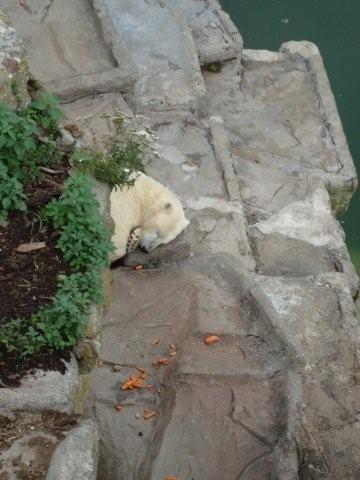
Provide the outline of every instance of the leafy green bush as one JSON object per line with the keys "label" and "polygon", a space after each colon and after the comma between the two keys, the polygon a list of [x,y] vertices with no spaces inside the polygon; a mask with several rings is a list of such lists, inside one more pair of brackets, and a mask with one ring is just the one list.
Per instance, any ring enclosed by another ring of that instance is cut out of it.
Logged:
{"label": "leafy green bush", "polygon": [[22,160],[25,155],[36,148],[34,136],[38,132],[36,124],[32,119],[23,118],[13,111],[4,103],[0,103],[0,162],[7,167],[9,176],[14,176],[21,180],[22,176]]}
{"label": "leafy green bush", "polygon": [[41,166],[50,166],[60,161],[62,156],[57,144],[50,139],[48,144],[40,143],[37,138],[41,131],[45,131],[49,133],[54,133],[58,125],[58,121],[63,115],[61,111],[58,107],[58,102],[56,98],[44,92],[37,100],[33,101],[25,108],[16,112],[12,111],[5,103],[0,103],[0,162],[4,164],[8,169],[8,173],[9,177],[16,177],[19,181],[37,184],[42,180]]}
{"label": "leafy green bush", "polygon": [[33,185],[38,185],[42,181],[44,176],[41,170],[41,166],[51,167],[55,166],[61,162],[63,158],[63,155],[55,141],[50,140],[49,143],[43,144],[39,144],[36,149],[31,151],[24,155],[21,164],[22,178],[25,183],[30,183]]}
{"label": "leafy green bush", "polygon": [[96,267],[106,267],[108,263],[108,254],[113,248],[110,231],[104,226],[98,208],[98,204],[92,191],[93,184],[91,178],[81,172],[77,172],[65,182],[65,189],[60,198],[49,203],[43,210],[44,220],[50,220],[61,235],[57,245],[63,253],[64,258],[75,271],[84,270]]}
{"label": "leafy green bush", "polygon": [[32,355],[45,347],[57,350],[75,345],[78,339],[82,337],[89,312],[89,308],[92,303],[101,303],[103,294],[101,276],[98,270],[90,272],[76,273],[66,276],[59,276],[58,291],[52,303],[42,308],[30,318],[30,327],[24,328],[25,322],[20,319],[12,320],[0,328],[0,344],[4,345],[7,350],[19,352],[21,357]]}
{"label": "leafy green bush", "polygon": [[144,172],[144,166],[140,157],[141,149],[140,144],[133,142],[125,146],[121,144],[116,134],[108,149],[104,151],[96,150],[91,151],[85,150],[77,150],[72,157],[73,164],[81,171],[94,175],[96,179],[107,184],[112,188],[120,188],[133,185],[137,177],[136,172]]}
{"label": "leafy green bush", "polygon": [[43,92],[36,100],[34,100],[24,109],[20,113],[24,118],[35,123],[38,127],[46,132],[54,133],[58,128],[59,121],[65,116],[59,106],[59,102],[57,98],[47,92]]}
{"label": "leafy green bush", "polygon": [[3,164],[0,163],[0,224],[6,219],[9,211],[14,210],[26,211],[25,196],[23,192],[22,184],[18,181],[16,177],[11,177],[9,176],[7,167]]}

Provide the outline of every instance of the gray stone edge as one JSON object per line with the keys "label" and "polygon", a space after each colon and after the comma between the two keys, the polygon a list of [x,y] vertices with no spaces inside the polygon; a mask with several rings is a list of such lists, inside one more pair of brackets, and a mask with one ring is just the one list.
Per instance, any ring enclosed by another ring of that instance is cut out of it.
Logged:
{"label": "gray stone edge", "polygon": [[198,113],[200,117],[207,115],[206,90],[205,83],[202,75],[201,68],[195,44],[190,27],[185,16],[181,10],[173,5],[167,4],[167,7],[172,13],[176,19],[189,46],[190,47],[188,51],[191,61],[193,74],[192,79],[194,95],[190,102],[190,109]]}
{"label": "gray stone edge", "polygon": [[238,180],[233,167],[233,164],[223,119],[219,116],[212,116],[209,118],[210,140],[216,157],[223,174],[223,178],[226,188],[229,200],[236,203],[238,208],[243,213],[232,213],[232,219],[236,225],[239,237],[239,244],[243,247],[240,253],[242,261],[246,270],[253,272],[255,269],[256,263],[251,250],[247,233],[248,227],[247,220],[244,212]]}
{"label": "gray stone edge", "polygon": [[334,174],[328,174],[327,179],[329,182],[330,194],[332,189],[338,190],[342,183],[342,189],[348,190],[357,188],[357,174],[340,118],[336,103],[320,52],[317,46],[313,43],[306,41],[290,41],[281,45],[280,52],[290,55],[301,56],[305,61],[307,65],[309,73],[319,100],[319,107],[324,120],[324,124],[328,131],[333,143],[341,167],[340,171]]}
{"label": "gray stone edge", "polygon": [[122,93],[128,92],[133,87],[133,79],[131,75],[117,68],[113,68],[99,73],[91,74],[79,75],[51,81],[44,84],[45,87],[55,95],[59,97],[62,103],[69,103],[84,97],[101,93],[111,93],[115,92]]}
{"label": "gray stone edge", "polygon": [[197,51],[198,53],[201,65],[204,66],[216,62],[225,62],[242,56],[243,40],[241,35],[228,14],[224,11],[218,1],[219,0],[208,0],[208,6],[217,17],[221,26],[232,40],[232,45],[229,45],[225,54],[224,54],[223,50],[213,52],[215,53]]}
{"label": "gray stone edge", "polygon": [[101,31],[106,44],[112,52],[113,56],[117,63],[119,68],[116,70],[120,70],[120,65],[123,70],[124,68],[124,64],[129,73],[128,75],[129,79],[129,88],[134,86],[137,79],[137,70],[120,38],[115,29],[104,0],[88,0],[93,9],[94,15],[98,20]]}

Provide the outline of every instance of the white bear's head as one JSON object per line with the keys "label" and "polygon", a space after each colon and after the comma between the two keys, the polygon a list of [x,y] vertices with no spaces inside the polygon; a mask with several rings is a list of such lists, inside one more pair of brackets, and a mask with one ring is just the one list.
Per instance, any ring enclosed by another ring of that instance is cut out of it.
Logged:
{"label": "white bear's head", "polygon": [[176,196],[169,191],[159,196],[144,217],[141,227],[142,232],[139,244],[147,253],[162,244],[167,244],[173,240],[189,225],[189,221],[185,217],[182,205]]}

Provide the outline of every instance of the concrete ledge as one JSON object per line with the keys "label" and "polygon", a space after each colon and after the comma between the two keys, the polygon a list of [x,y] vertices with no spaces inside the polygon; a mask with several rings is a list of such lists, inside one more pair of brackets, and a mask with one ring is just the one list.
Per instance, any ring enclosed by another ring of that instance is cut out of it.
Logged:
{"label": "concrete ledge", "polygon": [[106,71],[94,74],[87,74],[71,77],[67,77],[62,79],[54,80],[45,84],[46,89],[55,95],[57,95],[63,103],[69,103],[80,98],[101,93],[117,92],[120,93],[128,92],[133,87],[134,81],[132,74],[117,68]]}

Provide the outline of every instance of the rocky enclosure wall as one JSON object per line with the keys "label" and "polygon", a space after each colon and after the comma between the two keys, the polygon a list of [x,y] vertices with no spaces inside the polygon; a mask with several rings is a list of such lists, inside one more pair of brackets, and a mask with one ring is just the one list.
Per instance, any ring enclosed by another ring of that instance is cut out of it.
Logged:
{"label": "rocky enclosure wall", "polygon": [[[360,284],[345,245],[344,234],[335,216],[345,210],[358,181],[319,51],[310,42],[288,42],[277,52],[244,50],[240,34],[216,0],[138,0],[54,1],[49,9],[28,0],[29,11],[18,7],[12,0],[5,0],[4,8],[27,45],[34,75],[62,97],[68,118],[87,132],[87,141],[108,134],[104,113],[125,112],[131,122],[141,122],[155,132],[158,156],[146,158],[148,173],[170,187],[182,200],[191,223],[188,231],[175,241],[145,256],[137,252],[127,260],[129,266],[140,263],[149,268],[140,273],[127,268],[114,272],[113,303],[104,318],[101,348],[102,368],[95,368],[88,378],[91,388],[90,402],[100,436],[99,480],[184,478],[242,480],[266,478],[289,479],[357,479],[360,448],[358,429],[359,324],[356,301]],[[139,364],[147,371],[155,390],[123,391],[119,388]],[[45,385],[40,392],[53,408],[69,409],[63,397],[74,377],[71,367],[61,381],[62,397]],[[176,346],[177,356],[170,358],[168,369],[152,365],[167,353],[169,344]],[[221,341],[209,348],[202,340],[207,334],[217,334]],[[157,412],[151,421],[143,421],[144,408]],[[125,407],[121,414],[113,408],[116,403]]]}

